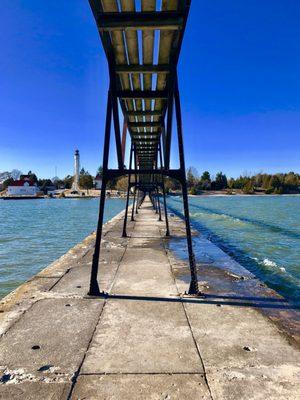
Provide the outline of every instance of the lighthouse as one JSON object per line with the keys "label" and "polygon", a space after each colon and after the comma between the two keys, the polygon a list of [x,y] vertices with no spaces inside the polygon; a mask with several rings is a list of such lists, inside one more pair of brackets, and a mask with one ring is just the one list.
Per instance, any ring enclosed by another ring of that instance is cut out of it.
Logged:
{"label": "lighthouse", "polygon": [[75,150],[74,157],[74,177],[73,182],[72,189],[78,191],[79,189],[79,183],[80,165],[80,159],[79,150]]}

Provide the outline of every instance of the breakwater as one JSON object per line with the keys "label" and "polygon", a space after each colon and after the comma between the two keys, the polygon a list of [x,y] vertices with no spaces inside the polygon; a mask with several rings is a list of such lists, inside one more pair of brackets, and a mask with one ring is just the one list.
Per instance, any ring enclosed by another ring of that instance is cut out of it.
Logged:
{"label": "breakwater", "polygon": [[[296,321],[299,315],[296,309],[205,238],[200,236],[203,252],[210,263],[203,260],[198,264],[200,287],[205,297],[189,297],[184,294],[188,287],[189,271],[186,262],[178,257],[171,249],[182,245],[185,235],[183,221],[176,217],[170,217],[171,239],[164,238],[164,222],[159,222],[149,203],[145,202],[135,221],[128,224],[128,238],[121,238],[122,213],[104,226],[99,277],[100,288],[108,293],[105,298],[92,298],[87,295],[92,254],[95,239],[93,234],[2,300],[0,306],[0,351],[1,357],[0,394],[3,398],[54,399],[103,399],[107,398],[126,399],[156,398],[191,399],[297,399],[298,349],[298,342]],[[290,324],[281,324],[280,319],[290,317]]]}

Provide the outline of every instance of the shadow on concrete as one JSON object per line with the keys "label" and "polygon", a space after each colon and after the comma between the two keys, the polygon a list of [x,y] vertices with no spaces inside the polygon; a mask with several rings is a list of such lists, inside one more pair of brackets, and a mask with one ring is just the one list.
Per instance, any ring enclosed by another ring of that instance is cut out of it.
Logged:
{"label": "shadow on concrete", "polygon": [[232,306],[261,308],[289,310],[299,310],[300,306],[288,303],[286,300],[277,298],[255,297],[251,297],[219,295],[208,294],[202,297],[161,297],[128,295],[102,293],[101,298],[120,300],[144,301],[161,302],[183,303],[198,304],[210,304],[218,306],[227,305]]}

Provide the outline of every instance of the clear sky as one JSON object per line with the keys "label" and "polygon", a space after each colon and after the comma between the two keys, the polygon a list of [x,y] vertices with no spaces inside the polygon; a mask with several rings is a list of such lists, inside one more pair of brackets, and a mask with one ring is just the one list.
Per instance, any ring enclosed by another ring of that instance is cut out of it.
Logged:
{"label": "clear sky", "polygon": [[[196,167],[201,172],[207,168],[213,174],[220,170],[234,177],[244,172],[276,172],[293,170],[300,171],[300,0],[193,0],[179,66],[179,70],[185,140],[186,164]],[[107,66],[93,18],[87,0],[1,0],[0,51],[0,171],[17,168],[26,173],[30,168],[41,177],[53,177],[56,170],[60,178],[72,172],[73,154],[75,147],[80,149],[82,165],[93,174],[101,163],[106,97],[108,82]]]}

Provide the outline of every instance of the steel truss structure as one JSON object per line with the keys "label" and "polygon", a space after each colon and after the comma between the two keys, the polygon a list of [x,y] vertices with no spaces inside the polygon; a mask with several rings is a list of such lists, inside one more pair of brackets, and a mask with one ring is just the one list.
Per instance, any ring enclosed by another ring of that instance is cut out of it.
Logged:
{"label": "steel truss structure", "polygon": [[[133,189],[133,205],[131,211],[131,221],[146,195],[149,195],[154,208],[162,221],[160,193],[162,193],[166,233],[169,237],[169,228],[165,188],[165,178],[170,177],[181,182],[191,280],[188,294],[199,294],[196,265],[193,250],[189,214],[184,153],[180,97],[178,87],[177,65],[190,7],[190,0],[111,0],[89,0],[108,62],[110,82],[107,98],[107,102],[103,156],[103,174],[95,248],[93,258],[89,294],[93,296],[106,295],[100,291],[97,279],[98,271],[105,199],[105,193],[108,181],[124,175],[128,175],[128,184],[126,204],[122,236],[126,237],[130,191]],[[170,168],[170,155],[174,118],[176,122],[180,168],[175,169]],[[112,122],[113,126],[118,164],[118,168],[110,169],[108,165]],[[124,165],[127,131],[131,140],[128,169]],[[122,111],[124,119],[122,133],[122,138],[119,116],[119,106]]]}

